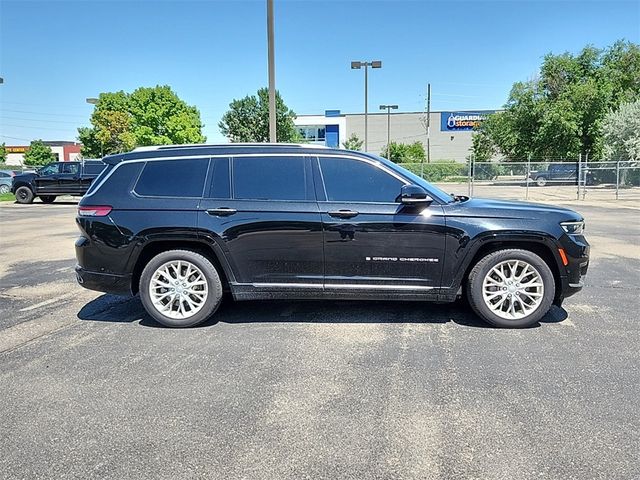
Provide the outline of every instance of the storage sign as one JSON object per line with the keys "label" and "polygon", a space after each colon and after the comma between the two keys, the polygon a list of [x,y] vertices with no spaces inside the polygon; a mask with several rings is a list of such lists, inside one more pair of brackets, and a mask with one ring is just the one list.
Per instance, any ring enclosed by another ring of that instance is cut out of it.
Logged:
{"label": "storage sign", "polygon": [[482,111],[480,112],[441,112],[441,131],[458,131],[471,130],[475,127],[479,126],[486,118],[490,114],[495,112],[493,111]]}

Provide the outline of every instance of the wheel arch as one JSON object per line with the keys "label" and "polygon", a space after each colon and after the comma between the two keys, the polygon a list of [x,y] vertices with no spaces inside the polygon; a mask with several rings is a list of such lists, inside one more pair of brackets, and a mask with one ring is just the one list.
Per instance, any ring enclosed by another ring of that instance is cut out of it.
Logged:
{"label": "wheel arch", "polygon": [[466,288],[468,278],[471,271],[478,261],[489,254],[499,250],[512,249],[519,249],[529,251],[541,257],[549,267],[553,275],[555,283],[554,302],[562,297],[562,275],[558,261],[559,257],[554,251],[554,247],[549,239],[543,238],[533,239],[516,238],[498,238],[482,242],[469,257],[461,270],[463,273],[459,280],[459,284],[462,288]]}
{"label": "wheel arch", "polygon": [[211,261],[218,272],[222,282],[224,291],[228,291],[230,287],[230,281],[233,281],[233,277],[221,252],[217,252],[218,249],[204,241],[195,238],[193,239],[155,240],[147,242],[142,248],[138,254],[133,267],[131,282],[131,290],[134,295],[138,293],[139,287],[139,281],[145,266],[153,257],[165,251],[174,250],[187,250],[199,253]]}

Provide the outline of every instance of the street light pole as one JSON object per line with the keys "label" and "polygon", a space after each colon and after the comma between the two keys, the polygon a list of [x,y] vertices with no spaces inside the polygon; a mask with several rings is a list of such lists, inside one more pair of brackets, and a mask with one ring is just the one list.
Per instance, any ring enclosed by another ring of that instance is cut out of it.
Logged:
{"label": "street light pole", "polygon": [[381,111],[382,110],[386,109],[387,111],[387,149],[388,149],[390,141],[390,112],[393,108],[393,110],[398,109],[398,105],[380,105],[379,107]]}
{"label": "street light pole", "polygon": [[268,75],[269,114],[269,139],[271,143],[277,142],[276,127],[276,104],[275,81],[275,63],[274,59],[275,55],[274,48],[274,11],[273,0],[267,0],[267,24],[268,46]]}
{"label": "street light pole", "polygon": [[364,88],[364,103],[365,101],[364,110],[364,129],[365,131],[364,136],[364,152],[368,151],[368,67],[377,68],[382,68],[382,62],[380,61],[363,62],[359,61],[351,61],[351,69],[360,69],[364,66],[364,77],[365,81]]}
{"label": "street light pole", "polygon": [[[86,103],[94,105],[97,105],[99,100],[98,98],[92,97],[88,97],[90,98],[86,98]],[[104,157],[104,145],[102,141],[101,142],[101,157]]]}

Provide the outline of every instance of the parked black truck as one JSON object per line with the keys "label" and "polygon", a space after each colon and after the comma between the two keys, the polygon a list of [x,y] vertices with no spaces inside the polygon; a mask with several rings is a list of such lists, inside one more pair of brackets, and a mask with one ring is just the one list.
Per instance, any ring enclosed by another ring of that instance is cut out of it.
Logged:
{"label": "parked black truck", "polygon": [[255,144],[149,147],[104,158],[108,166],[80,202],[77,220],[81,235],[76,244],[78,282],[87,288],[118,294],[138,294],[151,317],[167,326],[188,327],[206,320],[216,311],[226,290],[237,300],[278,299],[367,299],[451,301],[464,294],[475,312],[489,323],[505,327],[525,327],[540,320],[550,308],[581,289],[589,261],[589,246],[583,235],[584,221],[578,213],[562,207],[450,195],[396,164],[373,154],[301,145]]}
{"label": "parked black truck", "polygon": [[68,195],[81,196],[85,194],[93,181],[104,169],[106,165],[101,160],[86,160],[81,162],[55,162],[40,168],[34,173],[25,173],[13,176],[11,191],[15,196],[18,203],[25,204],[32,203],[35,198],[39,197],[43,203],[52,203],[59,195]]}

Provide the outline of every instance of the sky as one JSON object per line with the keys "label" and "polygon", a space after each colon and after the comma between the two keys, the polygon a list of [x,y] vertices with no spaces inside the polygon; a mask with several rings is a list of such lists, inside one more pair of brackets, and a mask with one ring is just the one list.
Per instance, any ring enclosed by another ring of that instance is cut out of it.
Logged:
{"label": "sky", "polygon": [[[495,109],[503,105],[514,82],[535,77],[545,53],[579,52],[588,43],[602,48],[621,38],[640,43],[640,0],[624,1],[421,1],[275,0],[276,85],[288,106],[298,114],[322,114],[329,108],[348,113],[363,112],[363,72],[350,69],[350,60],[382,60],[382,69],[369,71],[369,111],[377,111],[380,104],[398,104],[401,111],[424,111],[427,83],[432,83],[432,111]],[[267,83],[266,0],[198,1],[158,0],[64,1],[0,0],[0,93],[0,143],[23,146],[33,139],[76,140],[78,127],[88,125],[92,107],[84,101],[103,92],[123,90],[129,92],[141,86],[170,85],[181,98],[200,110],[209,142],[225,141],[217,125],[232,99],[252,94]]]}

